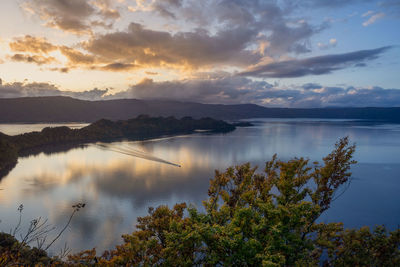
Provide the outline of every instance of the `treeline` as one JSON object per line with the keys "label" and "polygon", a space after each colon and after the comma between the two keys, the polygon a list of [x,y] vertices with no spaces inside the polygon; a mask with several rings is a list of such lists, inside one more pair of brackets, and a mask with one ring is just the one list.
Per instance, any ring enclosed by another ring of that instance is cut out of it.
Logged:
{"label": "treeline", "polygon": [[60,145],[77,145],[85,143],[103,141],[112,141],[121,139],[136,140],[146,139],[158,137],[166,135],[189,134],[197,130],[203,130],[213,132],[228,132],[235,129],[235,125],[219,120],[215,120],[210,118],[196,119],[189,117],[185,117],[181,119],[177,119],[173,117],[150,117],[145,115],[141,115],[136,118],[127,120],[114,121],[102,119],[80,129],[71,129],[67,127],[49,127],[45,128],[40,132],[33,132],[10,136],[0,133],[0,175],[5,173],[14,166],[17,161],[18,156],[44,151],[48,148]]}

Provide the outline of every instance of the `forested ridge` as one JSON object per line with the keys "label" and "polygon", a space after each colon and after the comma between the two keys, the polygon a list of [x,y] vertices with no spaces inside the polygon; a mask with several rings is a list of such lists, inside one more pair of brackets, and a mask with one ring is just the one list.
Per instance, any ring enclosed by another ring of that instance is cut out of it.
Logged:
{"label": "forested ridge", "polygon": [[167,100],[117,99],[113,100],[91,101],[75,99],[70,97],[56,96],[52,97],[35,97],[0,99],[0,123],[28,123],[51,122],[86,122],[91,123],[103,118],[113,120],[126,120],[137,116],[141,114],[147,114],[150,116],[173,116],[177,118],[188,116],[195,118],[211,117],[216,119],[231,120],[254,118],[318,118],[341,119],[359,119],[371,121],[392,122],[400,122],[400,107],[337,107],[315,108],[269,108],[253,104],[234,104],[230,105],[216,104],[208,104]]}
{"label": "forested ridge", "polygon": [[28,155],[67,146],[71,147],[82,144],[102,141],[109,142],[122,139],[129,140],[139,140],[153,138],[167,135],[188,134],[192,133],[196,130],[203,130],[213,132],[228,132],[235,129],[235,125],[219,120],[215,120],[210,118],[196,119],[189,117],[185,117],[181,119],[177,119],[173,117],[150,117],[145,115],[141,115],[133,119],[114,121],[103,119],[97,121],[81,129],[71,129],[65,126],[61,127],[47,127],[39,132],[33,132],[10,136],[0,133],[0,177],[2,176],[16,164],[18,156]]}

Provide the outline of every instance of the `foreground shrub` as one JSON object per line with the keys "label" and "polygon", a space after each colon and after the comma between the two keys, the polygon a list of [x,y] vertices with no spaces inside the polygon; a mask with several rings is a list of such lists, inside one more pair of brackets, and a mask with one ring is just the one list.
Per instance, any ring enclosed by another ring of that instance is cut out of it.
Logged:
{"label": "foreground shrub", "polygon": [[71,263],[77,263],[83,259],[102,264],[151,266],[152,265],[175,266],[210,265],[265,266],[311,266],[315,265],[338,266],[395,266],[400,264],[400,230],[387,234],[383,227],[379,227],[372,231],[365,227],[358,230],[344,230],[342,223],[316,223],[321,214],[328,210],[333,200],[340,195],[351,179],[350,166],[356,162],[352,158],[356,146],[350,145],[347,137],[337,143],[333,152],[324,158],[322,164],[315,162],[311,164],[307,159],[297,158],[286,162],[280,161],[274,156],[272,160],[267,162],[263,173],[257,173],[255,168],[248,164],[229,168],[223,173],[216,171],[215,178],[211,180],[208,192],[209,198],[204,202],[205,212],[199,211],[196,207],[188,206],[184,203],[175,205],[172,209],[164,206],[149,210],[149,215],[138,219],[137,231],[123,237],[124,243],[96,258],[93,250],[69,258]]}

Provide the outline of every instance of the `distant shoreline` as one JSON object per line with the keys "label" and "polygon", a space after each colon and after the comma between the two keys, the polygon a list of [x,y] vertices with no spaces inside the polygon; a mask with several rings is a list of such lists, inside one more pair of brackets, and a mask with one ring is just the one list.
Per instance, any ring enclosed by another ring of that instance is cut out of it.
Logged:
{"label": "distant shoreline", "polygon": [[124,99],[93,101],[82,100],[61,96],[53,97],[2,98],[0,98],[0,123],[91,123],[103,118],[113,120],[126,120],[144,114],[151,116],[173,116],[177,118],[188,116],[198,119],[205,117],[226,120],[237,120],[255,118],[309,118],[332,119],[358,119],[375,121],[400,123],[400,107],[336,107],[314,108],[269,108],[253,104],[208,104],[167,100],[152,100]]}

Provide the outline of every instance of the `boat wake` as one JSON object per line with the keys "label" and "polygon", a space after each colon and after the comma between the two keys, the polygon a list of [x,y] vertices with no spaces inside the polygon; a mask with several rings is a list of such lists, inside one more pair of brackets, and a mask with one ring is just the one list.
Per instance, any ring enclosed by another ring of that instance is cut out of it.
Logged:
{"label": "boat wake", "polygon": [[111,151],[127,155],[144,159],[170,165],[177,167],[181,167],[181,165],[170,162],[160,158],[154,156],[142,151],[134,149],[131,147],[124,147],[116,146],[111,144],[103,143],[98,143],[93,145],[97,147],[104,150]]}

